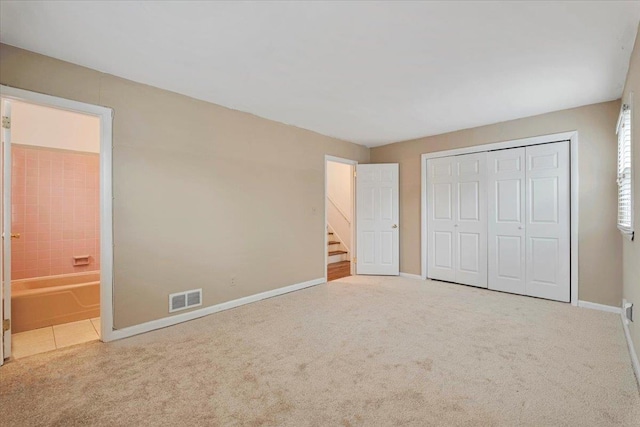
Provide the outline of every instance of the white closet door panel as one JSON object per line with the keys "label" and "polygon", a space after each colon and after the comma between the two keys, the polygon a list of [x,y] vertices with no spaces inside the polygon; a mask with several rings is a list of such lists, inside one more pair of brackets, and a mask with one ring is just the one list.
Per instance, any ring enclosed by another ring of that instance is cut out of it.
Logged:
{"label": "white closet door panel", "polygon": [[454,156],[455,189],[456,203],[454,203],[455,222],[454,226],[455,234],[455,282],[480,287],[487,287],[487,223],[486,164],[487,152]]}
{"label": "white closet door panel", "polygon": [[488,153],[488,285],[489,289],[520,294],[525,294],[526,271],[525,238],[525,148],[513,148]]}
{"label": "white closet door panel", "polygon": [[427,189],[428,255],[428,277],[433,279],[449,281],[455,281],[456,276],[455,269],[455,247],[456,241],[454,230],[456,211],[456,179],[454,171],[455,164],[454,157],[446,157],[446,158],[428,159],[427,166],[428,185]]}
{"label": "white closet door panel", "polygon": [[568,302],[570,301],[570,180],[569,143],[565,141],[556,143],[527,147],[526,154],[526,295]]}

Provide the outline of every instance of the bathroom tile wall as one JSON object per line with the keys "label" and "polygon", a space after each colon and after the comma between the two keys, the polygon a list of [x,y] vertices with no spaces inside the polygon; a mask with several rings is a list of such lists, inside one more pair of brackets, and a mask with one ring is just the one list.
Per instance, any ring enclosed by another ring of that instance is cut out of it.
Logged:
{"label": "bathroom tile wall", "polygon": [[[12,233],[19,233],[21,238],[12,240],[12,280],[88,271],[99,270],[99,154],[85,153],[19,145],[13,145],[12,150]],[[87,266],[74,266],[73,257],[88,255],[91,263]]]}

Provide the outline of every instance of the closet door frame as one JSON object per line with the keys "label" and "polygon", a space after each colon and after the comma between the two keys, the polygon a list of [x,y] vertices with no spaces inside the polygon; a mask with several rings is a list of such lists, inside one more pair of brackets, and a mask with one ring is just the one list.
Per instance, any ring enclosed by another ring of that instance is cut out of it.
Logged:
{"label": "closet door frame", "polygon": [[578,263],[579,255],[578,251],[579,209],[578,201],[579,189],[578,166],[579,152],[578,131],[566,132],[474,146],[470,147],[422,154],[421,159],[421,279],[426,280],[428,272],[428,265],[427,261],[429,256],[427,242],[428,235],[427,216],[428,209],[427,188],[427,160],[430,159],[496,150],[522,147],[564,141],[570,141],[570,249],[570,303],[576,307],[578,303],[579,278]]}

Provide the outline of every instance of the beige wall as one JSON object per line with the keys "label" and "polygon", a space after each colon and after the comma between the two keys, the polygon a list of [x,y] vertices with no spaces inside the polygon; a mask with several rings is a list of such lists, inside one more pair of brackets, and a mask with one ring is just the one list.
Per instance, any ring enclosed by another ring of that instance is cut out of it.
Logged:
{"label": "beige wall", "polygon": [[371,161],[375,163],[400,162],[400,211],[402,227],[400,241],[401,248],[400,271],[415,274],[421,274],[420,250],[421,154],[425,153],[575,130],[579,131],[579,171],[580,177],[579,214],[579,274],[580,278],[579,299],[608,305],[621,306],[621,237],[616,228],[616,167],[617,145],[615,126],[620,106],[619,100],[603,103],[475,128],[378,147],[371,150]]}
{"label": "beige wall", "polygon": [[639,28],[631,58],[631,62],[623,95],[623,101],[627,103],[630,99],[629,93],[633,93],[632,125],[633,163],[635,169],[633,186],[634,196],[634,222],[635,238],[633,242],[623,238],[623,298],[634,304],[636,322],[630,322],[629,327],[637,354],[640,355],[640,298],[640,245],[638,241],[640,233],[640,28]]}
{"label": "beige wall", "polygon": [[202,287],[205,306],[325,276],[324,154],[367,162],[370,156],[367,148],[109,75],[5,45],[0,45],[0,83],[7,85],[79,101],[114,108],[113,167],[114,193],[114,321],[117,329],[168,316],[168,293]]}

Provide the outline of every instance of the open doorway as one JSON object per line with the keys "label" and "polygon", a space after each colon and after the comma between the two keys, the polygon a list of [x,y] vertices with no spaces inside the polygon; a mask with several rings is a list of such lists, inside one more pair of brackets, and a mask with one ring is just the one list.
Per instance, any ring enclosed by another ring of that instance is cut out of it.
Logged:
{"label": "open doorway", "polygon": [[327,270],[327,282],[355,274],[355,209],[355,161],[327,156],[325,165],[326,185],[325,197],[326,215],[326,238],[327,254],[326,258]]}
{"label": "open doorway", "polygon": [[11,117],[3,125],[10,126],[10,137],[4,140],[3,177],[4,231],[10,230],[10,239],[5,238],[3,256],[4,286],[10,286],[10,348],[3,351],[16,359],[81,343],[100,339],[100,153],[101,131],[99,117],[16,100],[2,98],[3,117]]}

